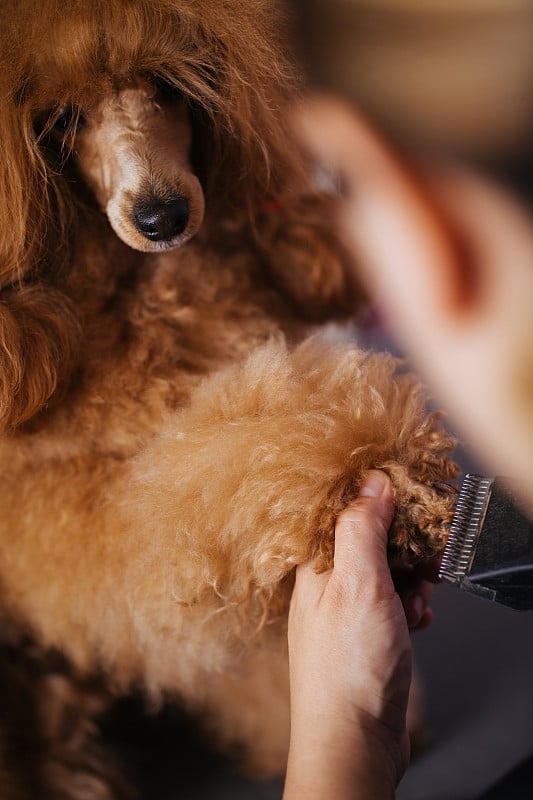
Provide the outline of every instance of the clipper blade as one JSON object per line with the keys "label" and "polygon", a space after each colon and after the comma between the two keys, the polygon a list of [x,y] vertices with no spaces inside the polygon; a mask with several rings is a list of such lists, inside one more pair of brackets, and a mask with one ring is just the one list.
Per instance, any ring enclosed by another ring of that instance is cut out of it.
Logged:
{"label": "clipper blade", "polygon": [[508,481],[469,474],[465,478],[460,490],[448,540],[443,554],[439,577],[467,592],[516,609],[526,610],[533,609],[533,509],[521,507],[515,498]]}
{"label": "clipper blade", "polygon": [[459,583],[464,576],[468,574],[475,554],[477,544],[482,528],[491,494],[494,479],[472,474],[467,474],[463,482],[458,497],[454,514],[450,527],[449,537],[443,553],[439,577],[453,583]]}

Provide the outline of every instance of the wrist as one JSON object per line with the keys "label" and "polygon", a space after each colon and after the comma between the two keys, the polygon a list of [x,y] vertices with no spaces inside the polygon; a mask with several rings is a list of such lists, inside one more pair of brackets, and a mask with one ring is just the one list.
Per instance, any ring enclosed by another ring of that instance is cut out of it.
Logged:
{"label": "wrist", "polygon": [[393,735],[386,730],[378,729],[372,721],[363,719],[356,725],[351,721],[345,723],[337,721],[332,725],[329,720],[316,719],[313,724],[308,720],[305,726],[291,730],[291,742],[289,754],[284,800],[324,800],[333,797],[340,799],[366,800],[370,797],[380,800],[390,800],[394,798],[397,784],[406,766],[406,757],[398,755],[404,748],[401,736]]}

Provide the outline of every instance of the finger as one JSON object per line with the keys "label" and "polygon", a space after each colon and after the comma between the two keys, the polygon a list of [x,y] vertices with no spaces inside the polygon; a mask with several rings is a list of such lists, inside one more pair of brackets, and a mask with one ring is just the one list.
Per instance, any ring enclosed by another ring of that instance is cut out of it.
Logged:
{"label": "finger", "polygon": [[392,571],[394,586],[401,600],[409,629],[417,629],[424,615],[429,606],[433,592],[433,585],[422,578],[418,569],[416,567],[396,569]]}
{"label": "finger", "polygon": [[338,575],[357,575],[363,580],[365,575],[374,577],[377,569],[385,569],[390,576],[387,558],[387,535],[393,516],[393,496],[391,482],[386,474],[376,470],[369,473],[360,488],[358,498],[347,507],[337,520],[335,535],[334,572]]}
{"label": "finger", "polygon": [[409,629],[417,629],[426,613],[430,608],[429,604],[432,596],[432,586],[428,583],[423,583],[412,592],[400,596]]}
{"label": "finger", "polygon": [[433,620],[433,612],[431,608],[427,608],[424,612],[419,621],[416,625],[409,626],[411,632],[419,632],[427,629],[432,624]]}

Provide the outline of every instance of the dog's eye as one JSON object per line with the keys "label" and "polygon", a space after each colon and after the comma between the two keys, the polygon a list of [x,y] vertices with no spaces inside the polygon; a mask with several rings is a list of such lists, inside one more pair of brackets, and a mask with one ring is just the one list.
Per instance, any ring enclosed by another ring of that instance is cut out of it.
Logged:
{"label": "dog's eye", "polygon": [[61,107],[54,122],[53,129],[61,133],[74,133],[84,125],[85,119],[80,110],[73,106],[69,106]]}
{"label": "dog's eye", "polygon": [[164,78],[159,77],[154,80],[158,95],[163,100],[171,100],[182,96],[182,93],[178,87]]}

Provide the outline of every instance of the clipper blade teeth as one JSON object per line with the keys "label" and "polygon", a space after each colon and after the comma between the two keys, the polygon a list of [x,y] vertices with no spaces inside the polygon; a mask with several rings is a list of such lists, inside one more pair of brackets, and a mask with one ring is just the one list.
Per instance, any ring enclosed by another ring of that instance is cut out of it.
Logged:
{"label": "clipper blade teeth", "polygon": [[493,483],[493,479],[471,474],[467,474],[463,482],[459,494],[453,518],[450,527],[449,537],[443,553],[439,577],[453,583],[460,583],[462,579],[468,572],[472,562],[478,538],[480,534],[491,493]]}

